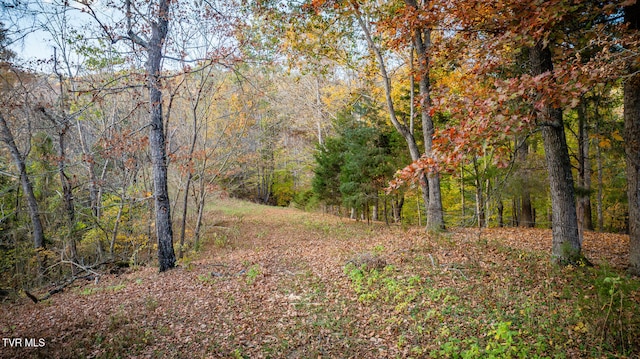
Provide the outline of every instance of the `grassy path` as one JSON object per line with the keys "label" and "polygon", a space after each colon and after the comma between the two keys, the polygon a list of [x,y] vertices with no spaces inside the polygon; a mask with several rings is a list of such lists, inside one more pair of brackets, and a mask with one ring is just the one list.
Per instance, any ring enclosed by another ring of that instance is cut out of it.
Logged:
{"label": "grassy path", "polygon": [[418,229],[404,230],[379,224],[370,225],[289,209],[267,207],[232,201],[222,201],[208,215],[208,223],[214,224],[198,253],[190,253],[175,270],[160,274],[155,267],[140,267],[119,275],[104,276],[99,283],[85,282],[40,304],[24,302],[0,305],[0,329],[4,338],[45,338],[45,348],[0,348],[0,357],[111,358],[369,358],[448,357],[452,358],[517,357],[639,357],[640,299],[639,282],[606,265],[617,259],[624,237],[589,238],[584,248],[599,265],[595,268],[555,268],[549,264],[543,230],[461,230],[430,237]]}

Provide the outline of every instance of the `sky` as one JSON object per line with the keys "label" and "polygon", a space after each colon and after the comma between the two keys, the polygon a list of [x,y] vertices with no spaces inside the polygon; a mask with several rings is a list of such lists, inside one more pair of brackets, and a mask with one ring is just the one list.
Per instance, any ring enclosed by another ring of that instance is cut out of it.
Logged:
{"label": "sky", "polygon": [[62,33],[68,38],[73,37],[72,28],[76,27],[97,26],[90,17],[79,10],[83,5],[75,1],[68,1],[69,5],[64,13],[60,12],[62,0],[36,0],[22,1],[23,6],[19,7],[11,6],[19,0],[0,0],[0,20],[8,30],[8,36],[12,42],[9,47],[18,55],[18,62],[23,66],[36,70],[45,71],[51,69],[50,61],[54,54],[54,47],[58,48],[60,54],[60,48],[69,45],[55,42],[53,34],[60,39]]}
{"label": "sky", "polygon": [[[9,31],[8,38],[15,40],[10,47],[18,56],[15,64],[41,72],[53,72],[54,47],[60,63],[68,63],[73,71],[69,71],[66,75],[73,76],[86,65],[86,59],[70,50],[78,49],[79,45],[88,44],[99,51],[108,41],[97,42],[92,40],[105,39],[105,33],[101,27],[100,23],[114,27],[112,31],[123,35],[125,29],[117,26],[122,22],[123,13],[103,0],[0,0],[0,20]],[[170,22],[170,40],[165,50],[164,68],[182,68],[185,63],[192,63],[218,55],[224,60],[232,57],[238,43],[229,30],[234,24],[237,13],[236,8],[229,5],[226,0],[207,1],[208,6],[215,6],[215,14],[223,14],[222,19],[214,16],[206,16],[200,5],[187,0],[175,9],[176,21]],[[132,52],[131,41],[118,41],[112,46],[119,54],[139,67],[144,60],[144,52]],[[134,11],[134,29],[145,38],[146,24],[143,20],[148,12],[148,1],[140,0],[138,11]],[[99,22],[86,12],[87,6],[80,2],[90,1],[92,9],[100,20]],[[63,62],[63,54],[69,55]],[[12,6],[15,1],[21,6]]]}

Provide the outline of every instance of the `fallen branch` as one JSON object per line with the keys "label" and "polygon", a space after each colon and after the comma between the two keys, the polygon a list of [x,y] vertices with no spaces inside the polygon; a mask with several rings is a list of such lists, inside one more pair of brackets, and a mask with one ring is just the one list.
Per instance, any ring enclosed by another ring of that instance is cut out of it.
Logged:
{"label": "fallen branch", "polygon": [[454,270],[460,273],[460,274],[465,280],[469,280],[468,279],[460,269],[449,265],[443,264],[442,266],[444,271],[453,270]]}
{"label": "fallen branch", "polygon": [[61,263],[66,264],[71,264],[81,269],[86,272],[93,274],[96,278],[97,279],[100,275],[100,274],[92,270],[91,268],[83,266],[79,264],[72,261],[70,261],[62,260]]}
{"label": "fallen branch", "polygon": [[32,300],[35,303],[45,300],[49,298],[54,294],[62,292],[65,288],[73,283],[79,279],[93,279],[95,284],[97,284],[101,275],[101,274],[93,270],[89,267],[84,266],[79,264],[71,261],[62,260],[56,264],[70,264],[79,268],[87,274],[80,276],[73,276],[65,282],[55,288],[50,290],[41,298],[35,296],[25,289],[24,291],[26,296]]}

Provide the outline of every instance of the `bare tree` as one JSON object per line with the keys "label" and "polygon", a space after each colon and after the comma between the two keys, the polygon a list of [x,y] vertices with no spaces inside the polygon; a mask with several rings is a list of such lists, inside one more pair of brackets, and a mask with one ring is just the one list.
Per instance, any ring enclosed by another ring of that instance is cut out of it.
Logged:
{"label": "bare tree", "polygon": [[162,103],[162,89],[160,81],[161,75],[164,42],[167,37],[171,0],[159,0],[152,5],[158,6],[149,24],[151,28],[151,37],[146,41],[133,32],[131,25],[132,20],[130,11],[131,0],[126,1],[128,13],[128,33],[131,40],[145,49],[147,53],[146,71],[149,96],[150,125],[149,140],[151,154],[154,189],[154,197],[156,221],[156,232],[158,243],[158,258],[160,272],[165,271],[174,267],[176,260],[173,245],[173,231],[171,221],[171,211],[167,180],[167,158]]}
{"label": "bare tree", "polygon": [[20,152],[15,142],[14,136],[9,127],[3,115],[0,113],[0,132],[1,138],[8,148],[19,173],[21,184],[27,200],[29,214],[32,222],[32,226],[34,246],[37,249],[44,249],[44,232],[39,213],[39,207],[35,197],[31,181],[26,171],[26,167],[23,155]]}

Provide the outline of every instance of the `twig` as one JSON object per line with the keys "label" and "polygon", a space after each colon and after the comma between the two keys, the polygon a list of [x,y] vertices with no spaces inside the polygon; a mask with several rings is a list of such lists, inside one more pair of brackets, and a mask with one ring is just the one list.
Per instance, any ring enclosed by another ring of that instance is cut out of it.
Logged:
{"label": "twig", "polygon": [[61,263],[66,264],[71,264],[81,269],[86,272],[93,274],[96,278],[100,277],[100,274],[94,271],[87,267],[81,265],[72,261],[70,261],[62,260]]}
{"label": "twig", "polygon": [[437,267],[436,266],[433,256],[429,253],[428,255],[431,261],[433,267]]}
{"label": "twig", "polygon": [[445,271],[449,270],[453,270],[458,271],[463,278],[468,281],[468,279],[460,269],[458,268],[453,267],[449,265],[442,265],[442,266]]}

